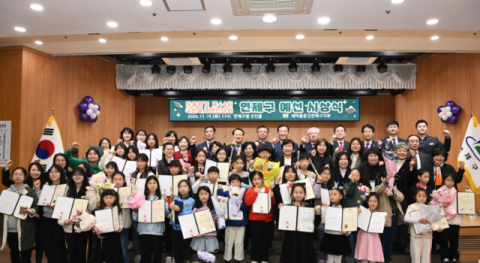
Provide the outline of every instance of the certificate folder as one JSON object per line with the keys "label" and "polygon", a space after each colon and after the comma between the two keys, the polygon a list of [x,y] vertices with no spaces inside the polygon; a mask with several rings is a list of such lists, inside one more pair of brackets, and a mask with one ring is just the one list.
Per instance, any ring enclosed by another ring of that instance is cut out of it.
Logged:
{"label": "certificate folder", "polygon": [[358,227],[366,232],[373,233],[383,233],[384,228],[385,224],[385,216],[388,214],[385,212],[376,212],[372,213],[370,210],[362,206],[360,206],[361,212],[358,216]]}
{"label": "certificate folder", "polygon": [[116,156],[113,156],[111,160],[111,161],[116,163],[118,167],[118,170],[124,173],[127,177],[134,173],[135,172],[137,168],[136,163],[136,161],[131,161],[120,158]]}
{"label": "certificate folder", "polygon": [[190,214],[179,216],[178,219],[181,226],[182,232],[184,239],[192,238],[200,234],[200,235],[216,231],[215,224],[213,217],[210,210],[204,210]]}
{"label": "certificate folder", "polygon": [[165,202],[164,198],[159,200],[151,201],[146,201],[142,205],[138,210],[138,222],[145,223],[155,223],[164,222],[165,220]]}
{"label": "certificate folder", "polygon": [[83,212],[87,210],[88,204],[88,199],[78,199],[60,196],[57,198],[57,202],[54,209],[52,214],[52,218],[56,219],[65,220],[69,220],[79,211]]}
{"label": "certificate folder", "polygon": [[284,206],[280,209],[279,224],[279,230],[294,231],[306,232],[313,233],[314,229],[315,212],[314,208],[306,207],[288,206]]}
{"label": "certificate folder", "polygon": [[126,204],[126,200],[131,192],[132,192],[132,187],[121,187],[119,188],[112,188],[118,193],[119,197],[119,202],[122,209],[126,209],[130,207]]}
{"label": "certificate folder", "polygon": [[145,150],[147,149],[141,150],[139,150],[139,153],[143,153],[147,155],[149,159],[149,164],[148,162],[149,167],[156,167],[158,162],[158,161],[162,160],[163,156],[163,149],[161,148],[155,148],[157,149],[149,150]]}
{"label": "certificate folder", "polygon": [[339,233],[343,229],[348,232],[357,231],[357,222],[358,208],[354,207],[355,208],[345,208],[333,207],[329,206],[327,209],[327,213],[325,223],[325,230],[338,231]]}
{"label": "certificate folder", "polygon": [[41,206],[45,206],[48,204],[55,205],[58,196],[64,196],[66,191],[66,184],[61,184],[63,185],[44,185],[40,196],[37,205]]}
{"label": "certificate folder", "polygon": [[262,214],[269,214],[269,213],[271,209],[271,198],[269,194],[270,193],[258,193],[256,200],[253,205],[252,208],[253,213]]}
{"label": "certificate folder", "polygon": [[171,196],[173,192],[173,194],[178,195],[178,183],[183,180],[188,180],[188,175],[174,175],[176,176],[168,175],[159,175],[158,178],[160,186],[159,185],[162,196]]}
{"label": "certificate folder", "polygon": [[115,232],[115,229],[119,229],[119,220],[118,209],[115,205],[115,207],[95,211],[95,215],[97,224],[101,224],[106,227],[106,230],[101,233],[108,233]]}
{"label": "certificate folder", "polygon": [[226,183],[228,182],[228,178],[230,165],[229,163],[219,162],[212,161],[207,159],[205,164],[205,168],[204,175],[206,176],[208,175],[208,171],[210,167],[217,167],[219,170],[219,176],[218,181],[221,182]]}

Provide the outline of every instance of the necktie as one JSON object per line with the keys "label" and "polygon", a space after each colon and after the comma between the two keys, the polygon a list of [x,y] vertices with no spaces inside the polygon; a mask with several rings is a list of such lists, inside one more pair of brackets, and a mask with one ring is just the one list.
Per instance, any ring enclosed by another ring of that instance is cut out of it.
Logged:
{"label": "necktie", "polygon": [[340,150],[342,153],[344,149],[343,146],[343,142],[339,142],[340,146]]}
{"label": "necktie", "polygon": [[396,139],[392,139],[392,144],[395,145],[396,143]]}
{"label": "necktie", "polygon": [[365,151],[366,153],[369,149],[369,144],[371,143],[367,142],[366,143]]}
{"label": "necktie", "polygon": [[439,164],[435,164],[435,186],[442,186],[442,179],[441,168],[443,165],[444,164],[437,165]]}

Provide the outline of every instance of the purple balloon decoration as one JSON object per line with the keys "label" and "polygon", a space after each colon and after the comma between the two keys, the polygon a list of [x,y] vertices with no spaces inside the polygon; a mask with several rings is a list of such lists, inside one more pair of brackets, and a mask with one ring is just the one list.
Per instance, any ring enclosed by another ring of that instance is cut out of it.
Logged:
{"label": "purple balloon decoration", "polygon": [[460,106],[456,105],[457,106],[453,106],[451,110],[453,115],[457,116],[458,115],[462,112],[462,108]]}
{"label": "purple balloon decoration", "polygon": [[93,98],[90,96],[86,96],[82,101],[88,105],[89,104],[94,102]]}
{"label": "purple balloon decoration", "polygon": [[444,123],[448,123],[448,121],[450,117],[446,120],[443,120],[441,117],[440,120]]}
{"label": "purple balloon decoration", "polygon": [[452,116],[448,118],[448,122],[451,124],[456,124],[458,121],[458,117],[453,115],[454,116]]}
{"label": "purple balloon decoration", "polygon": [[439,106],[437,109],[437,113],[439,113],[443,110],[440,110],[445,106]]}
{"label": "purple balloon decoration", "polygon": [[98,110],[100,110],[100,105],[99,104],[95,104],[98,106]]}
{"label": "purple balloon decoration", "polygon": [[451,108],[456,105],[453,101],[448,101],[446,104],[446,106],[449,106]]}
{"label": "purple balloon decoration", "polygon": [[89,117],[89,121],[92,123],[95,123],[96,122],[98,118],[93,119]]}
{"label": "purple balloon decoration", "polygon": [[80,116],[80,120],[84,122],[88,121],[90,118],[88,114],[84,113],[83,112]]}
{"label": "purple balloon decoration", "polygon": [[83,102],[82,102],[78,104],[78,109],[82,112],[84,112],[88,110],[88,104]]}

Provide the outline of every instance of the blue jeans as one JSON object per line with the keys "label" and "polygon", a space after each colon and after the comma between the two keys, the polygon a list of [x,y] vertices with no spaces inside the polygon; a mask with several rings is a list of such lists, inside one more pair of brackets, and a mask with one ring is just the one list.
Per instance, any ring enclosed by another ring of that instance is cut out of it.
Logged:
{"label": "blue jeans", "polygon": [[379,234],[381,240],[385,262],[391,262],[392,260],[393,241],[394,242],[398,221],[398,215],[394,215],[393,214],[392,219],[391,227],[385,227],[383,233],[384,234]]}
{"label": "blue jeans", "polygon": [[124,228],[120,233],[121,244],[124,260],[125,263],[129,263],[129,252],[128,248],[129,240],[129,233],[130,229],[129,228],[127,229]]}
{"label": "blue jeans", "polygon": [[324,252],[320,250],[321,244],[321,242],[324,236],[324,231],[322,230],[317,229],[317,259],[320,260],[327,260],[327,254]]}
{"label": "blue jeans", "polygon": [[348,238],[351,249],[352,252],[348,255],[345,257],[345,261],[348,262],[358,262],[358,260],[355,260],[354,255],[355,257],[355,249],[357,241],[357,236],[358,232],[351,232],[349,236],[348,234]]}
{"label": "blue jeans", "polygon": [[131,226],[132,234],[132,240],[134,252],[135,256],[141,254],[140,249],[140,247],[139,234],[137,230],[138,224],[138,222],[132,220],[132,228]]}

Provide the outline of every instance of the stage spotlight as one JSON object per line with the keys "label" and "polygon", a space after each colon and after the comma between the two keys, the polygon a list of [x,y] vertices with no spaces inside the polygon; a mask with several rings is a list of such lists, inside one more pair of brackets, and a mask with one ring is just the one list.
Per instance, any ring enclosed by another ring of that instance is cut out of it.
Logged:
{"label": "stage spotlight", "polygon": [[202,72],[206,74],[209,74],[211,69],[211,64],[208,60],[207,58],[206,61],[207,62],[205,62],[203,67]]}
{"label": "stage spotlight", "polygon": [[228,62],[228,57],[227,60],[224,65],[223,67],[224,73],[230,73],[232,72],[232,68],[233,68],[229,61]]}
{"label": "stage spotlight", "polygon": [[243,72],[251,72],[251,69],[252,67],[248,60],[249,59],[247,59],[242,67],[243,67]]}
{"label": "stage spotlight", "polygon": [[316,57],[315,60],[312,65],[311,68],[312,72],[320,72],[321,67]]}
{"label": "stage spotlight", "polygon": [[173,75],[171,74],[175,74],[176,70],[176,67],[174,66],[167,66],[167,73]]}
{"label": "stage spotlight", "polygon": [[266,72],[267,73],[274,73],[275,71],[275,67],[271,58],[270,60],[266,67],[265,66]]}
{"label": "stage spotlight", "polygon": [[379,73],[386,73],[388,69],[388,66],[384,63],[383,58],[377,67]]}
{"label": "stage spotlight", "polygon": [[366,66],[362,66],[358,65],[357,67],[356,65],[356,72],[359,73],[365,73],[366,71]]}
{"label": "stage spotlight", "polygon": [[193,67],[191,66],[184,66],[183,69],[184,69],[184,73],[187,74],[191,74],[193,71]]}
{"label": "stage spotlight", "polygon": [[334,72],[337,73],[342,73],[343,71],[343,65],[334,65]]}
{"label": "stage spotlight", "polygon": [[159,64],[158,66],[156,59],[153,63],[153,65],[151,69],[151,73],[154,74],[160,74],[160,70],[161,71]]}
{"label": "stage spotlight", "polygon": [[292,61],[288,67],[290,72],[297,72],[298,67],[294,59],[292,57]]}

